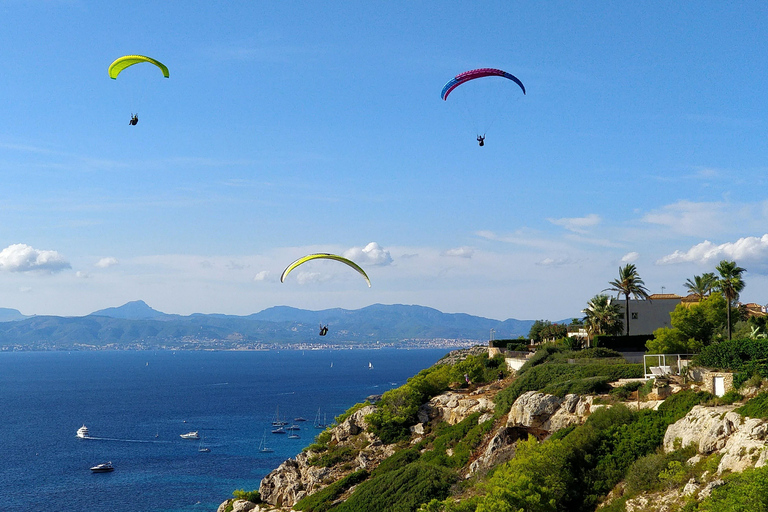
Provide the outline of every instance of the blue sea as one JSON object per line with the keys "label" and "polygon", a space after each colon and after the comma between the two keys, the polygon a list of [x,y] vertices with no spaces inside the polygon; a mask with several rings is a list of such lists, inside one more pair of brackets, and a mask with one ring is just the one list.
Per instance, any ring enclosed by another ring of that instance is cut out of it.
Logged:
{"label": "blue sea", "polygon": [[[437,361],[448,349],[380,350],[347,350],[228,352],[190,351],[136,351],[28,352],[0,353],[0,510],[76,512],[100,510],[140,512],[213,511],[237,489],[257,490],[262,477],[312,442],[320,431],[312,425],[318,415],[330,422],[352,405],[404,383],[407,378]],[[271,423],[276,415],[300,426],[299,439],[271,433]],[[110,473],[91,473],[90,467],[111,460],[116,470]],[[74,435],[85,424],[95,439],[79,439]],[[180,434],[198,430],[201,441],[181,439]],[[261,453],[259,448],[264,438],[274,453]],[[211,452],[200,452],[201,443]],[[302,416],[306,422],[293,422]]]}

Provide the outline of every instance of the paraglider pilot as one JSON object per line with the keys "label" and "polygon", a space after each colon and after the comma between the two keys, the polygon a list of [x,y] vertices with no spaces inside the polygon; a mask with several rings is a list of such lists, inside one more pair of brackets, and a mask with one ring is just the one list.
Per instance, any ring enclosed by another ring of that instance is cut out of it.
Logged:
{"label": "paraglider pilot", "polygon": [[485,136],[483,135],[478,135],[477,138],[477,140],[479,144],[479,146],[484,146],[484,142]]}
{"label": "paraglider pilot", "polygon": [[321,326],[319,334],[320,336],[324,336],[327,334],[328,330],[327,324],[326,326]]}
{"label": "paraglider pilot", "polygon": [[129,122],[129,124],[133,126],[137,125],[138,121],[138,114],[131,114],[131,119]]}

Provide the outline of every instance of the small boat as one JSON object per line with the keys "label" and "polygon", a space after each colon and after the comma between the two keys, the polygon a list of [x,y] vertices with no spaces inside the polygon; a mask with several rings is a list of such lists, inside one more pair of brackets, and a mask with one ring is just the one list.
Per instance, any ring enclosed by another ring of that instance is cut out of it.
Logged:
{"label": "small boat", "polygon": [[270,431],[274,434],[286,434],[286,430],[282,427],[278,427],[273,429]]}
{"label": "small boat", "polygon": [[260,453],[272,453],[275,451],[272,449],[267,447],[266,444],[266,431],[265,429],[263,436],[259,449]]}
{"label": "small boat", "polygon": [[288,434],[288,439],[299,439],[300,437],[294,430],[289,436]]}
{"label": "small boat", "polygon": [[200,439],[198,431],[192,431],[184,434],[182,434],[179,436],[183,439]]}
{"label": "small boat", "polygon": [[79,438],[85,439],[90,437],[89,431],[87,427],[84,425],[78,429],[76,435]]}
{"label": "small boat", "polygon": [[369,369],[373,369],[373,366],[371,362],[369,362],[368,367]]}
{"label": "small boat", "polygon": [[95,473],[105,472],[109,472],[114,471],[114,468],[111,462],[106,462],[108,463],[102,463],[90,468],[91,471]]}
{"label": "small boat", "polygon": [[301,430],[301,426],[300,428],[299,426],[294,424],[288,427],[286,427],[286,430],[292,431],[296,431]]}
{"label": "small boat", "polygon": [[302,417],[296,417],[298,418],[294,418],[294,422],[305,422],[308,420]]}
{"label": "small boat", "polygon": [[203,439],[201,439],[199,444],[198,451],[199,452],[207,453],[211,451],[208,447],[204,446],[203,441]]}

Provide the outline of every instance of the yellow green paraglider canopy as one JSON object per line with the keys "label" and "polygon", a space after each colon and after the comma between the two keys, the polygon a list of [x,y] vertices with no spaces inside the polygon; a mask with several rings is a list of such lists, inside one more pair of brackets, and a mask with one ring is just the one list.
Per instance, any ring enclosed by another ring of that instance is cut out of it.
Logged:
{"label": "yellow green paraglider canopy", "polygon": [[298,259],[292,263],[285,269],[280,278],[281,282],[284,282],[285,277],[294,269],[305,262],[315,259],[329,259],[341,262],[353,268],[364,277],[369,287],[371,287],[371,282],[364,270],[354,262],[341,256],[327,253],[317,253],[315,254],[311,254]]}
{"label": "yellow green paraglider canopy", "polygon": [[127,55],[117,59],[110,65],[108,70],[110,78],[116,79],[120,72],[129,67],[135,64],[144,63],[144,62],[153,64],[161,70],[165,78],[169,78],[169,70],[165,65],[158,61],[149,57],[138,55]]}

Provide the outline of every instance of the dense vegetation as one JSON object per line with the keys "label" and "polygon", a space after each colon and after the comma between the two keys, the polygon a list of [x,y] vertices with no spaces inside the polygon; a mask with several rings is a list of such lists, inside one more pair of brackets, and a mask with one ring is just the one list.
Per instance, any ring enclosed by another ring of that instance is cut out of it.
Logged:
{"label": "dense vegetation", "polygon": [[578,351],[571,351],[561,346],[551,345],[541,348],[518,372],[518,378],[508,387],[496,395],[495,400],[497,406],[496,415],[499,416],[507,413],[516,399],[526,391],[540,391],[562,397],[569,393],[582,394],[593,394],[609,392],[608,383],[623,378],[637,378],[643,376],[642,364],[628,364],[618,352],[603,348],[595,348]]}
{"label": "dense vegetation", "polygon": [[477,356],[469,356],[465,360],[453,365],[437,365],[421,371],[415,376],[409,379],[405,385],[384,393],[375,413],[369,416],[368,420],[374,433],[387,444],[410,437],[409,427],[418,422],[416,416],[420,405],[426,402],[431,398],[453,387],[465,387],[494,381],[505,377],[508,373],[503,357],[488,358],[487,353]]}

